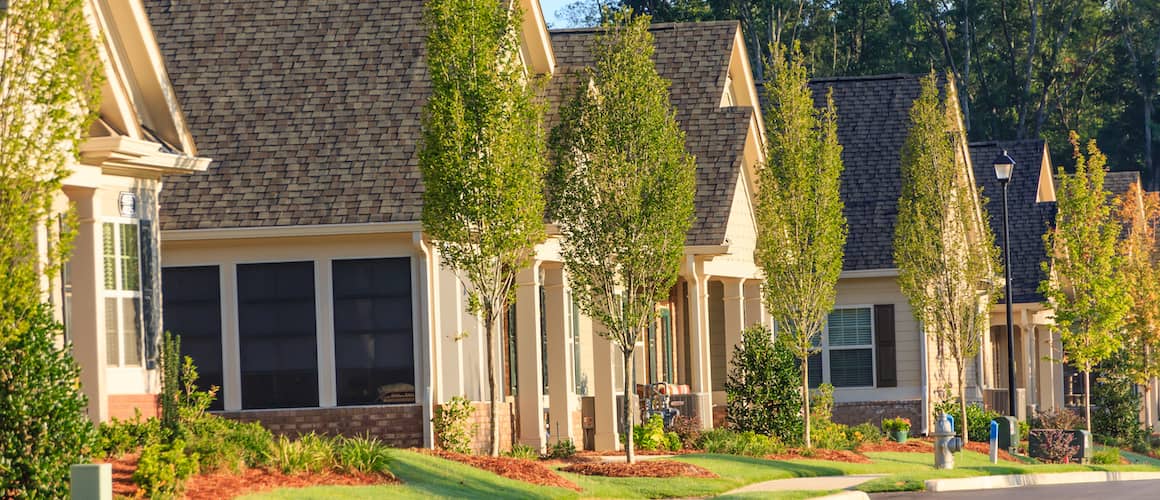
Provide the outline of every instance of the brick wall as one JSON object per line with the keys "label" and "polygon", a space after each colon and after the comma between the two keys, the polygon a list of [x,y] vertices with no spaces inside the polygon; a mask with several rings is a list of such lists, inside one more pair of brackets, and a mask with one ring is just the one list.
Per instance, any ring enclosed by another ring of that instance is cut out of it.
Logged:
{"label": "brick wall", "polygon": [[136,414],[136,410],[140,410],[141,418],[158,417],[160,413],[158,395],[154,394],[132,394],[128,395],[108,395],[108,412],[110,418],[116,418],[122,420],[132,420]]}
{"label": "brick wall", "polygon": [[921,400],[910,400],[858,402],[852,403],[835,403],[833,411],[833,421],[848,425],[855,425],[868,422],[877,425],[881,425],[882,420],[899,416],[909,418],[912,423],[912,434],[916,434],[921,431],[922,413]]}
{"label": "brick wall", "polygon": [[395,447],[421,447],[423,443],[422,405],[411,404],[407,405],[393,405],[273,410],[260,410],[233,412],[219,412],[221,416],[245,422],[259,422],[273,433],[294,437],[312,432],[321,434],[350,436],[370,434]]}
{"label": "brick wall", "polygon": [[[491,437],[489,412],[490,402],[472,402],[475,410],[467,424],[474,428],[474,432],[471,446],[475,453],[482,454],[487,454],[490,450]],[[500,427],[500,436],[499,447],[501,452],[510,450],[513,442],[513,431],[517,424],[516,416],[513,411],[513,402],[501,402],[497,408],[497,421]]]}

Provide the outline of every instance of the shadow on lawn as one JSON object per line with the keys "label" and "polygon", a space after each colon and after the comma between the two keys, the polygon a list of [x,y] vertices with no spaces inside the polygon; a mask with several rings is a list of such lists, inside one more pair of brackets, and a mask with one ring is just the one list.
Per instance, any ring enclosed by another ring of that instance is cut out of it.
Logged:
{"label": "shadow on lawn", "polygon": [[509,488],[468,475],[457,475],[452,467],[447,467],[445,462],[438,461],[424,455],[405,460],[394,460],[389,469],[411,490],[437,497],[456,498],[487,498],[521,499],[542,498],[547,497],[548,489],[544,490],[545,495],[533,495],[527,492]]}

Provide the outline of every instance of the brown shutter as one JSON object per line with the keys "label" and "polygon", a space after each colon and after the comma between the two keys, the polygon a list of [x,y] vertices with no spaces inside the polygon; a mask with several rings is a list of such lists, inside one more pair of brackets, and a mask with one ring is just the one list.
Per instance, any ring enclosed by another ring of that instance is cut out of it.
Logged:
{"label": "brown shutter", "polygon": [[877,387],[897,387],[894,308],[894,304],[874,305],[874,327],[877,363]]}

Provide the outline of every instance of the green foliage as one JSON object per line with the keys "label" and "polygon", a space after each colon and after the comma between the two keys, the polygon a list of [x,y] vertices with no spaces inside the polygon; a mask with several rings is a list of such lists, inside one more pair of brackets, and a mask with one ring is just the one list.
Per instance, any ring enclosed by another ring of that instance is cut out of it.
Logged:
{"label": "green foliage", "polygon": [[[796,43],[788,60],[779,49],[770,65],[771,79],[766,82],[765,91],[770,104],[766,108],[766,163],[758,168],[755,212],[758,234],[754,259],[764,272],[763,293],[766,307],[780,328],[778,338],[785,337],[787,346],[798,360],[805,360],[817,350],[815,346],[834,304],[838,279],[841,271],[847,230],[839,188],[843,167],[837,133],[837,114],[831,94],[827,96],[825,109],[816,108],[808,83],[809,77]],[[795,385],[803,395],[808,390],[805,361],[801,361]],[[798,427],[784,414],[777,424],[789,427],[777,434],[783,438]],[[809,401],[799,395],[793,399],[801,405],[800,414],[810,414]],[[807,421],[804,427],[804,445],[811,446],[810,427]]]}
{"label": "green foliage", "polygon": [[531,446],[517,443],[509,451],[502,453],[502,456],[512,458],[530,460],[534,460],[539,458],[539,454],[537,450]]}
{"label": "green foliage", "polygon": [[[52,201],[59,195],[63,179],[69,175],[68,165],[79,160],[79,147],[97,110],[103,74],[92,29],[86,19],[83,0],[13,0],[0,10],[0,53],[4,54],[0,68],[0,172],[0,270],[0,343],[25,334],[35,322],[42,294],[41,279],[56,274],[62,258],[69,252],[71,230],[53,219]],[[40,241],[43,233],[48,241]]]}
{"label": "green foliage", "polygon": [[164,335],[161,343],[159,356],[162,388],[159,396],[161,411],[161,425],[167,432],[174,433],[179,430],[180,418],[178,407],[180,400],[180,337],[172,335],[168,330]]}
{"label": "green foliage", "polygon": [[154,418],[142,420],[139,408],[137,408],[134,420],[121,420],[113,418],[98,425],[96,439],[93,449],[93,455],[100,457],[116,457],[162,441],[163,435],[159,420]]}
{"label": "green foliage", "polygon": [[563,439],[552,445],[549,451],[549,457],[555,459],[565,459],[574,456],[577,451],[576,447],[571,439]]}
{"label": "green foliage", "polygon": [[283,436],[279,436],[273,441],[271,463],[273,467],[287,474],[303,472],[318,472],[331,469],[335,464],[335,449],[331,439],[312,433],[299,436],[295,441]]}
{"label": "green foliage", "polygon": [[876,444],[882,442],[884,437],[882,430],[876,425],[869,423],[864,423],[846,428],[846,439],[852,446],[855,449],[864,443]]}
{"label": "green foliage", "polygon": [[[1055,226],[1044,235],[1048,254],[1054,258],[1043,266],[1051,279],[1045,280],[1040,287],[1054,309],[1054,329],[1060,333],[1065,355],[1070,363],[1084,373],[1087,385],[1093,367],[1113,354],[1120,346],[1119,332],[1124,322],[1129,303],[1120,269],[1121,260],[1116,251],[1116,243],[1121,233],[1121,226],[1112,218],[1104,185],[1106,159],[1092,140],[1087,144],[1087,157],[1081,152],[1079,136],[1073,133],[1071,138],[1076,166],[1074,174],[1069,174],[1060,168],[1057,174],[1057,212]],[[1090,401],[1085,401],[1086,420],[1091,431]],[[1085,399],[1092,393],[1088,389]]]}
{"label": "green foliage", "polygon": [[663,446],[666,450],[671,451],[677,451],[683,449],[683,444],[679,435],[675,432],[665,432],[665,439],[666,441]]}
{"label": "green foliage", "polygon": [[676,433],[685,448],[693,448],[697,446],[700,440],[702,430],[700,423],[699,418],[695,416],[690,416],[678,415],[673,420],[669,430]]}
{"label": "green foliage", "polygon": [[1031,450],[1033,456],[1051,463],[1062,463],[1068,460],[1077,453],[1078,447],[1072,444],[1072,435],[1066,431],[1054,429],[1037,429],[1031,432],[1038,438],[1038,445],[1035,450]]}
{"label": "green foliage", "polygon": [[56,347],[56,339],[62,334],[61,326],[54,321],[48,306],[40,305],[24,318],[17,335],[0,343],[0,407],[0,496],[29,497],[67,497],[70,464],[83,462],[84,455],[94,442],[94,429],[85,414],[86,399],[80,391],[79,368],[69,353],[71,346]]}
{"label": "green foliage", "polygon": [[271,433],[257,422],[243,423],[213,415],[206,415],[183,424],[183,433],[189,451],[198,455],[201,470],[206,471],[228,470],[236,472],[245,467],[260,467],[269,464],[274,439]]}
{"label": "green foliage", "polygon": [[663,419],[660,415],[653,415],[641,425],[637,425],[633,427],[633,433],[635,448],[641,450],[647,450],[651,451],[666,448],[668,442],[664,428]]}
{"label": "green foliage", "polygon": [[904,431],[909,431],[911,427],[911,423],[908,418],[900,417],[888,418],[882,421],[882,430],[887,432]]}
{"label": "green foliage", "polygon": [[338,465],[341,470],[348,472],[371,473],[391,475],[388,468],[391,463],[389,447],[377,438],[369,436],[361,437],[338,439],[336,452]]}
{"label": "green foliage", "polygon": [[[976,436],[976,440],[986,440],[989,436],[989,425],[992,420],[1002,416],[998,412],[986,409],[981,405],[972,403],[966,405],[967,423],[967,435]],[[953,398],[935,405],[934,412],[935,417],[941,412],[951,415],[954,419],[955,432],[961,435],[963,431],[962,407],[958,399]]]}
{"label": "green foliage", "polygon": [[941,352],[954,363],[959,399],[965,399],[967,363],[979,352],[983,333],[989,326],[988,312],[996,297],[997,250],[971,174],[971,165],[963,163],[957,151],[964,146],[958,133],[958,124],[953,83],[944,84],[947,96],[943,101],[934,70],[921,81],[922,91],[910,110],[911,127],[901,153],[902,190],[898,203],[898,216],[894,237],[894,258],[899,270],[899,285],[919,320],[941,346]]}
{"label": "green foliage", "polygon": [[756,325],[743,331],[741,341],[734,349],[725,386],[727,402],[727,420],[731,428],[740,431],[752,431],[757,433],[776,436],[784,442],[796,442],[801,435],[802,427],[801,410],[800,371],[790,336],[779,336],[775,342],[767,327]]}
{"label": "green foliage", "polygon": [[783,453],[786,449],[784,444],[776,438],[748,431],[744,432],[738,432],[727,429],[714,429],[702,433],[697,447],[707,453],[712,453],[763,457],[769,455]]}
{"label": "green foliage", "polygon": [[[495,346],[494,326],[508,303],[515,300],[515,274],[531,261],[534,246],[544,240],[544,178],[547,155],[542,121],[543,109],[533,98],[535,93],[522,64],[520,38],[522,13],[503,2],[481,2],[474,0],[433,0],[425,2],[427,71],[433,89],[423,108],[419,162],[424,184],[422,217],[424,232],[436,243],[442,264],[463,273],[468,291],[470,313],[483,315],[486,345]],[[495,383],[495,348],[487,349],[492,456],[498,454],[499,434],[497,407],[499,396]]]}
{"label": "green foliage", "polygon": [[461,396],[455,396],[448,402],[438,406],[435,410],[435,415],[432,420],[434,427],[434,433],[439,447],[445,450],[465,454],[471,454],[471,442],[474,428],[468,425],[469,418],[474,414],[474,408],[471,401]]}
{"label": "green foliage", "polygon": [[854,448],[857,444],[849,439],[849,429],[846,425],[833,422],[829,420],[819,420],[815,419],[812,423],[814,431],[814,439],[813,444],[815,448],[840,450]]}
{"label": "green foliage", "polygon": [[1140,412],[1143,403],[1141,395],[1136,392],[1133,381],[1121,370],[1114,367],[1126,362],[1124,351],[1120,351],[1114,356],[1100,365],[1100,374],[1092,387],[1091,402],[1093,407],[1091,412],[1093,436],[1102,439],[1114,439],[1127,443],[1138,441],[1137,436],[1141,433]]}
{"label": "green foliage", "polygon": [[[561,252],[580,310],[605,327],[604,334],[621,349],[624,360],[624,389],[627,404],[632,401],[630,358],[640,332],[656,317],[656,302],[667,298],[676,281],[686,238],[694,217],[695,161],[685,150],[684,133],[678,125],[669,98],[669,83],[659,76],[652,58],[654,50],[648,15],[631,19],[628,13],[617,13],[604,24],[590,47],[595,65],[571,76],[569,97],[560,110],[560,122],[550,135],[552,166],[550,178],[549,216],[558,222],[562,238]],[[623,431],[630,439],[634,412],[627,411]],[[626,448],[627,459],[632,460],[632,442]]]}
{"label": "green foliage", "polygon": [[1065,408],[1050,411],[1038,412],[1032,418],[1032,424],[1035,428],[1052,429],[1071,430],[1080,429],[1084,427],[1083,419],[1072,410]]}
{"label": "green foliage", "polygon": [[154,443],[144,448],[132,477],[145,497],[157,499],[166,498],[178,498],[183,489],[185,480],[198,472],[198,457],[196,453],[187,455],[184,440],[176,439],[169,443]]}
{"label": "green foliage", "polygon": [[1106,465],[1121,464],[1121,456],[1119,448],[1106,448],[1095,452],[1092,457],[1091,462],[1094,464]]}

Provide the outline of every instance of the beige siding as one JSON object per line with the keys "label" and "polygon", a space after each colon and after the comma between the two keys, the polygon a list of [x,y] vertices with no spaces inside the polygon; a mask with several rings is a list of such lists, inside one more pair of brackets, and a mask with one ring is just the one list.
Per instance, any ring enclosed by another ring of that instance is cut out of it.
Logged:
{"label": "beige siding", "polygon": [[851,389],[836,389],[835,398],[838,402],[910,399],[916,399],[922,396],[921,336],[910,306],[902,294],[894,276],[881,278],[847,278],[839,281],[836,303],[837,307],[862,305],[891,304],[895,305],[896,364],[898,383],[897,388]]}

